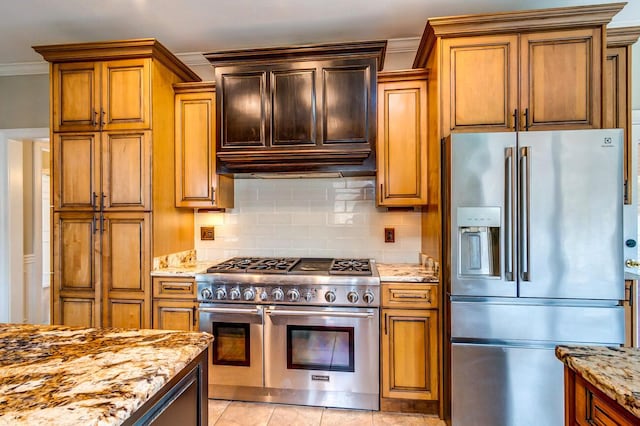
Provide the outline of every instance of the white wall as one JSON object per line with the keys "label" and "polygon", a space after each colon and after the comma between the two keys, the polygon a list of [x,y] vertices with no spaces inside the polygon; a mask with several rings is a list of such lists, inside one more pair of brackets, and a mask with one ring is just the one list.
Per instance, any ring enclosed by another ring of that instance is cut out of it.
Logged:
{"label": "white wall", "polygon": [[[236,179],[235,184],[235,207],[223,214],[201,213],[196,214],[195,246],[199,260],[216,260],[233,256],[362,257],[373,258],[380,262],[417,262],[419,258],[421,232],[420,213],[416,211],[389,212],[375,207],[374,197],[375,178],[307,179]],[[200,226],[210,224],[220,220],[220,215],[224,223],[215,227],[215,241],[200,241]],[[384,227],[395,227],[395,243],[384,243]]]}

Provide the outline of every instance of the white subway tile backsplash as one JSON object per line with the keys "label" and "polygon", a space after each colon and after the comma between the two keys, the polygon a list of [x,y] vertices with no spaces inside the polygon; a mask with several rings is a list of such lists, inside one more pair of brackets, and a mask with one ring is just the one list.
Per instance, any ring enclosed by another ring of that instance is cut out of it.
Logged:
{"label": "white subway tile backsplash", "polygon": [[[216,239],[212,241],[200,241],[198,227],[207,225],[211,219],[205,214],[196,214],[195,246],[199,260],[217,260],[234,256],[361,257],[373,258],[380,262],[415,262],[421,247],[421,228],[420,211],[397,211],[389,212],[375,207],[375,178],[308,179],[236,179],[235,184],[235,207],[223,214],[222,224],[216,224]],[[396,243],[384,243],[384,227],[396,227]]]}

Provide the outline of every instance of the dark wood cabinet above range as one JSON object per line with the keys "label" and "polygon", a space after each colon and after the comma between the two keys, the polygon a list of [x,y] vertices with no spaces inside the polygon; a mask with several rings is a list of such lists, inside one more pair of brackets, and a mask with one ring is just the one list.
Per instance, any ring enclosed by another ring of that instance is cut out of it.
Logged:
{"label": "dark wood cabinet above range", "polygon": [[219,52],[204,55],[214,65],[217,90],[218,173],[321,172],[341,172],[346,175],[375,174],[377,70],[382,68],[386,42],[363,42],[357,43]]}

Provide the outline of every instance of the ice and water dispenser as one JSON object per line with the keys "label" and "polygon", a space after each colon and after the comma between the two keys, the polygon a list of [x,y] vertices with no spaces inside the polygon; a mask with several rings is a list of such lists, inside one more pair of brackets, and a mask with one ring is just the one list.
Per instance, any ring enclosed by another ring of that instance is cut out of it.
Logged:
{"label": "ice and water dispenser", "polygon": [[500,260],[500,207],[458,207],[457,212],[458,236],[458,274],[462,277],[499,277],[501,269]]}

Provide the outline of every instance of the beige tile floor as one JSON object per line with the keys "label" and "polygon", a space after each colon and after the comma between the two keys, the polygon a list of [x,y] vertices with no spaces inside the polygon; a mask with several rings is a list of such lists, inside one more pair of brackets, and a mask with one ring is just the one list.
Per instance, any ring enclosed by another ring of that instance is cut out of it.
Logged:
{"label": "beige tile floor", "polygon": [[416,414],[387,413],[357,410],[350,410],[287,405],[217,400],[209,400],[208,405],[209,426],[334,426],[416,426],[420,425],[433,426],[445,426],[445,423],[436,417]]}

